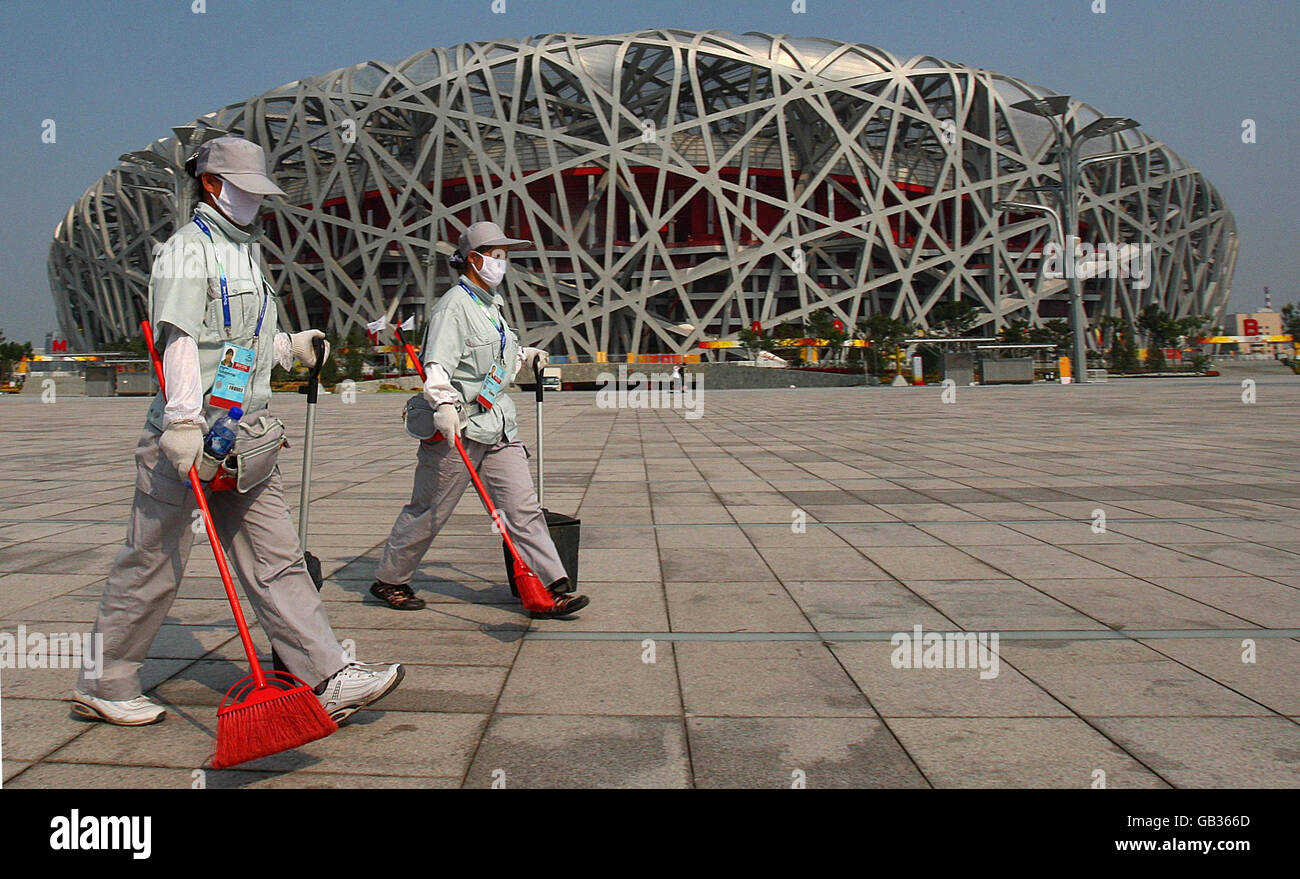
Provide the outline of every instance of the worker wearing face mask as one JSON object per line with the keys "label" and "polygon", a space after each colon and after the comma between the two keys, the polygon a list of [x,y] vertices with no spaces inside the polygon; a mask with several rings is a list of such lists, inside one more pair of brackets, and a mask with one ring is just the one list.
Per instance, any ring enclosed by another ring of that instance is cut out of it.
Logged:
{"label": "worker wearing face mask", "polygon": [[206,141],[186,166],[201,186],[202,203],[159,251],[150,274],[148,307],[168,393],[155,397],[135,451],[137,478],[127,538],[107,578],[94,630],[103,636],[103,663],[98,677],[81,676],[72,697],[73,710],[84,717],[129,727],[162,721],[165,709],[142,694],[138,673],[176,595],[192,547],[195,502],[186,474],[203,459],[205,432],[237,407],[243,411],[232,454],[239,462],[234,478],[210,480],[206,493],[221,542],[267,637],[289,671],[313,687],[326,712],[337,721],[391,693],[403,676],[400,664],[372,666],[350,661],[333,632],[310,574],[284,498],[276,460],[283,438],[283,424],[269,415],[272,366],[317,365],[312,343],[322,332],[277,333],[277,307],[252,245],[259,231],[253,225],[265,195],[285,195],[267,176],[262,147],[234,136]]}
{"label": "worker wearing face mask", "polygon": [[545,616],[566,616],[588,605],[587,596],[566,593],[568,577],[549,533],[529,472],[526,451],[518,436],[514,403],[505,391],[521,368],[537,372],[548,361],[545,350],[521,346],[501,313],[502,298],[494,293],[506,275],[509,252],[530,242],[506,237],[495,223],[479,221],[463,232],[453,263],[464,271],[456,284],[443,294],[431,314],[420,355],[427,372],[422,396],[433,409],[432,425],[440,436],[420,442],[411,500],[399,513],[383,552],[371,593],[396,609],[411,610],[425,607],[409,586],[420,562],[470,482],[470,476],[453,443],[458,434],[523,559],[555,597],[554,609]]}

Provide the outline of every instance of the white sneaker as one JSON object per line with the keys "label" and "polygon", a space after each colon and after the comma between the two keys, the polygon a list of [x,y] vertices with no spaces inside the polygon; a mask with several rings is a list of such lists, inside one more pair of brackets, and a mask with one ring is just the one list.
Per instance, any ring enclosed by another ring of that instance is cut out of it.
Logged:
{"label": "white sneaker", "polygon": [[322,707],[335,722],[339,723],[361,709],[381,699],[397,687],[404,675],[404,668],[399,664],[367,664],[353,661],[326,681],[323,692],[317,694]]}
{"label": "white sneaker", "polygon": [[74,694],[71,700],[73,712],[87,718],[121,726],[141,726],[160,722],[165,718],[166,709],[142,695],[129,700],[121,701],[104,700],[74,689]]}

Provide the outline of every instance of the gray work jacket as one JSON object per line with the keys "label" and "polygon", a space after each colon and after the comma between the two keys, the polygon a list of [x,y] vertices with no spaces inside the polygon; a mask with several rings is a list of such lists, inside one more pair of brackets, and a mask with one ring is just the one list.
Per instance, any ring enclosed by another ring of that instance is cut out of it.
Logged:
{"label": "gray work jacket", "polygon": [[[467,438],[484,443],[494,443],[502,439],[513,442],[517,437],[516,409],[513,400],[502,390],[491,409],[482,408],[476,401],[494,362],[502,362],[505,367],[505,386],[512,382],[517,371],[519,346],[517,334],[506,324],[501,308],[502,298],[479,288],[462,275],[458,284],[445,291],[432,310],[421,353],[424,364],[437,363],[448,375],[464,406],[463,431]],[[502,351],[502,333],[498,331],[498,325],[504,333],[505,345]]]}

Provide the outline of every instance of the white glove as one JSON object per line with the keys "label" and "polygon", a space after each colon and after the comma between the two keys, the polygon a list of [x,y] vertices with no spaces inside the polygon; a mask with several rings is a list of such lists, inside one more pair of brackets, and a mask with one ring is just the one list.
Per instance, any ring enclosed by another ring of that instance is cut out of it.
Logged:
{"label": "white glove", "polygon": [[545,367],[549,362],[549,354],[543,349],[532,347],[521,347],[519,350],[520,368],[527,366],[535,372]]}
{"label": "white glove", "polygon": [[455,438],[460,434],[460,424],[459,415],[454,404],[443,404],[436,407],[434,413],[434,423],[436,428],[442,435],[449,445],[455,445]]}
{"label": "white glove", "polygon": [[161,452],[176,469],[183,479],[187,477],[190,470],[198,461],[203,449],[204,435],[202,428],[191,422],[178,422],[169,425],[163,433],[159,443]]}
{"label": "white glove", "polygon": [[[324,339],[325,334],[317,329],[310,329],[289,335],[291,350],[294,359],[309,369],[317,367],[316,356],[311,340],[318,338]],[[324,358],[322,364],[330,359],[330,345],[328,341],[324,341]]]}

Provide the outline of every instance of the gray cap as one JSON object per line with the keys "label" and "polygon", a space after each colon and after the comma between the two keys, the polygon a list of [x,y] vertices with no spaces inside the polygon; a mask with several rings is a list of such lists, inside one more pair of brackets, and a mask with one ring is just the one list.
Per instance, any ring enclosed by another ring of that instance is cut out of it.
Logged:
{"label": "gray cap", "polygon": [[508,249],[515,249],[532,243],[526,240],[506,237],[499,226],[494,223],[485,221],[472,224],[461,235],[458,245],[458,250],[462,257],[467,257],[470,251],[482,252],[497,247],[502,247]]}
{"label": "gray cap", "polygon": [[208,140],[200,146],[196,155],[195,174],[210,173],[218,176],[244,191],[259,195],[286,195],[267,175],[265,154],[261,146],[238,137],[227,136]]}

